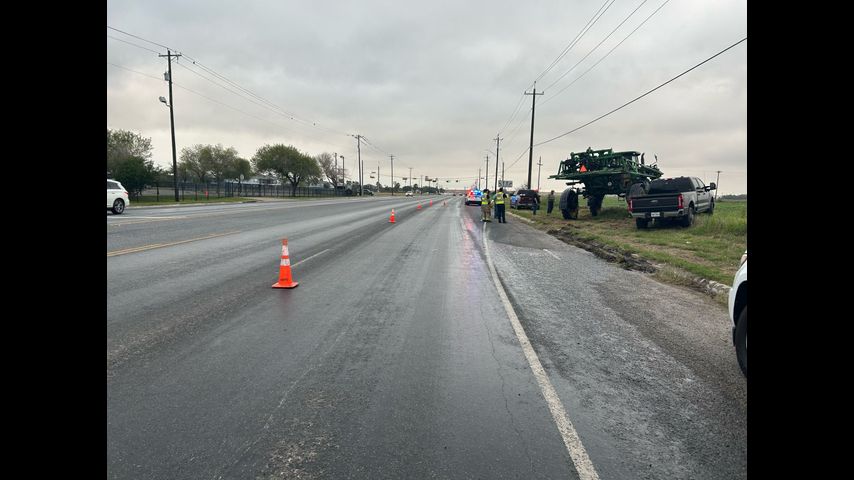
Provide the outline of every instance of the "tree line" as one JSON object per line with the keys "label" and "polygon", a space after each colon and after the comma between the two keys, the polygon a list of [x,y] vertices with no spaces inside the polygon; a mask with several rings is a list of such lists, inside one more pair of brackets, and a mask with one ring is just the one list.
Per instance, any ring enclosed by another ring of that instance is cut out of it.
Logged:
{"label": "tree line", "polygon": [[[257,175],[273,175],[283,183],[288,182],[291,187],[291,195],[295,196],[298,185],[315,183],[325,179],[334,185],[341,185],[344,170],[335,166],[333,156],[327,151],[313,157],[291,145],[277,144],[268,144],[259,148],[250,160],[241,158],[235,148],[221,145],[208,145],[198,144],[181,150],[177,168],[178,179],[182,182],[195,181],[203,183],[214,180],[218,185],[224,181],[239,181]],[[152,152],[151,139],[129,131],[107,129],[107,178],[118,180],[130,193],[139,194],[148,186],[160,181],[172,179],[172,169],[159,167],[151,160]],[[358,182],[348,182],[348,184],[358,186]]]}

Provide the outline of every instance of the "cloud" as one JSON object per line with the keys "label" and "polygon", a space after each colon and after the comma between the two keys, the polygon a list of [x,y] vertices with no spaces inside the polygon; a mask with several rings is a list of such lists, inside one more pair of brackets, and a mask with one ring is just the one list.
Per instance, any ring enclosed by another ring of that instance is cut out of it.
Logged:
{"label": "cloud", "polygon": [[[107,24],[185,53],[173,68],[173,80],[184,88],[174,88],[177,149],[197,143],[232,145],[247,159],[264,143],[288,143],[312,154],[329,150],[356,159],[356,141],[347,134],[361,133],[384,152],[362,147],[363,160],[389,168],[387,153],[395,153],[395,174],[426,174],[457,179],[476,176],[490,150],[490,171],[494,165],[495,138],[524,93],[602,5],[601,1],[547,1],[533,6],[519,2],[403,2],[367,0],[362,2],[200,2],[110,2]],[[534,150],[534,163],[543,156],[543,179],[571,152],[593,147],[658,152],[673,172],[746,171],[746,44],[742,44],[645,98],[588,127]],[[553,96],[599,59],[663,2],[648,2],[586,60],[537,100],[535,143],[575,128],[651,89],[742,38],[746,31],[746,2],[671,2],[590,72],[559,95]],[[167,62],[151,52],[108,38],[107,61],[155,77],[151,78],[107,65],[108,127],[135,131],[153,139],[155,162],[171,167],[171,140],[168,111],[156,98],[169,95],[162,77]],[[500,158],[509,164],[506,175],[521,184],[527,177],[531,97],[526,96],[513,122],[503,131]],[[615,3],[565,57],[537,83],[540,92],[573,66],[632,11],[641,1],[631,4]],[[264,99],[230,93],[193,72],[210,77],[190,57]],[[746,193],[746,173],[722,183],[731,193]],[[108,29],[107,34],[165,53],[164,49]],[[269,101],[296,117],[297,121],[256,104]]]}

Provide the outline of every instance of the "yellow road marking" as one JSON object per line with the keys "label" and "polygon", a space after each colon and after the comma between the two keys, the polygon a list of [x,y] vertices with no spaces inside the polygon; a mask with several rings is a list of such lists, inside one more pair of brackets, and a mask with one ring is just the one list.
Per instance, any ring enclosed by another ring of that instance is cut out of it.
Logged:
{"label": "yellow road marking", "polygon": [[197,241],[233,234],[241,232],[239,231],[233,231],[219,234],[212,234],[207,236],[175,242],[162,244],[153,244],[142,246],[107,252],[107,257],[115,256],[133,253],[171,246]]}

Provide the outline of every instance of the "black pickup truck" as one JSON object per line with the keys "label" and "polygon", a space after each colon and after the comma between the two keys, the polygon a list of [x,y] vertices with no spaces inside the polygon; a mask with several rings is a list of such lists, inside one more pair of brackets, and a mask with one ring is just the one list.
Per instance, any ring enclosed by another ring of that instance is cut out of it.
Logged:
{"label": "black pickup truck", "polygon": [[658,179],[651,181],[645,189],[641,183],[640,188],[632,187],[628,200],[628,208],[631,215],[636,221],[637,229],[646,228],[651,220],[659,222],[665,219],[678,219],[683,226],[688,227],[693,224],[695,214],[706,212],[710,214],[714,212],[714,199],[710,191],[717,188],[713,181],[708,187],[697,177],[677,177],[676,178]]}

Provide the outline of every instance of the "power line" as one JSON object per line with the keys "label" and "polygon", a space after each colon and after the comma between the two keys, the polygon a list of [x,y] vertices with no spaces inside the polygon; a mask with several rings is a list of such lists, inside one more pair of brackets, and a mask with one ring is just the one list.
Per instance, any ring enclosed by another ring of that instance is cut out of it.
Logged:
{"label": "power line", "polygon": [[538,81],[560,62],[560,61],[589,30],[604,14],[607,10],[613,4],[615,0],[605,0],[605,2],[599,9],[570,43],[564,49],[558,56],[534,81],[534,82]]}
{"label": "power line", "polygon": [[562,137],[575,132],[621,109],[648,95],[653,92],[668,84],[729,50],[741,43],[747,40],[747,36],[737,42],[714,55],[694,66],[667,81],[632,100],[589,122],[574,129],[545,141],[536,144],[535,146],[543,145]]}
{"label": "power line", "polygon": [[[255,101],[210,78],[205,76],[184,64],[178,63],[179,66],[223,89],[249,102],[283,117],[292,120],[293,118],[264,104]],[[315,134],[320,132],[302,132],[303,135],[309,136],[320,142],[330,146],[334,146]],[[286,129],[293,130],[283,125],[274,123],[274,124]]]}
{"label": "power line", "polygon": [[669,2],[671,0],[666,0],[642,22],[607,53],[595,63],[585,71],[566,86],[561,89],[556,93],[545,99],[542,103],[543,105],[559,95],[568,88],[579,80],[594,68],[606,58],[640,28]]}
{"label": "power line", "polygon": [[596,50],[627,21],[649,0],[644,0],[627,16],[606,36],[571,68],[564,73],[548,86],[545,89],[549,89],[561,80],[572,71]]}
{"label": "power line", "polygon": [[499,133],[503,132],[506,127],[511,123],[513,118],[516,114],[521,106],[525,96],[524,95],[520,95],[520,99],[510,116],[503,126],[499,129]]}
{"label": "power line", "polygon": [[270,101],[260,96],[236,83],[206,66],[197,60],[189,56],[185,55],[195,65],[241,90],[263,102],[285,113],[291,117],[291,120],[301,122],[314,127],[323,129],[333,133],[344,135],[349,135],[348,133],[338,131],[317,125],[317,122],[303,119],[291,112],[289,112]]}
{"label": "power line", "polygon": [[152,52],[156,54],[157,54],[161,53],[153,50],[148,48],[119,38],[108,35],[107,36],[107,37],[127,44],[134,46],[138,48]]}
{"label": "power line", "polygon": [[[226,103],[221,102],[173,81],[173,85],[212,102],[236,111],[249,117],[269,123],[273,125],[287,130],[290,129],[288,126],[254,115]],[[163,81],[162,78],[154,76],[141,72],[116,64],[107,61],[107,64],[151,78],[158,81]],[[331,146],[335,146],[332,144],[321,140],[321,143]]]}
{"label": "power line", "polygon": [[[605,1],[582,29],[570,43],[557,57],[532,83],[532,85],[538,81],[552,69],[586,33],[610,7],[616,0],[605,0]],[[522,104],[526,95],[522,94],[516,106],[508,119],[499,130],[499,134],[503,133],[506,128],[510,125]],[[513,138],[511,134],[508,138]]]}
{"label": "power line", "polygon": [[[264,108],[272,111],[293,121],[324,130],[331,133],[349,136],[353,136],[351,134],[331,129],[318,125],[317,122],[305,120],[294,114],[289,112],[270,101],[260,96],[222,75],[190,56],[179,52],[196,66],[262,102],[267,105],[260,104],[242,95],[180,63],[182,67],[244,99]],[[178,51],[172,48],[116,28],[107,25],[107,28],[166,49],[172,51]],[[138,45],[114,37],[110,37],[153,52],[158,54],[160,53]],[[373,148],[383,153],[388,154],[369,142],[360,135],[358,136]],[[245,114],[247,113],[233,107],[228,107]]]}
{"label": "power line", "polygon": [[370,146],[376,150],[380,153],[382,153],[385,155],[391,155],[391,154],[381,149],[370,142],[366,137],[362,136],[361,137],[361,138],[366,144]]}
{"label": "power line", "polygon": [[133,72],[162,82],[162,78],[144,73],[116,64],[109,62],[107,62],[107,64],[119,68]]}
{"label": "power line", "polygon": [[170,50],[177,50],[146,39],[138,36],[115,28],[108,25],[107,24],[107,28],[124,34],[152,44]]}
{"label": "power line", "polygon": [[[227,82],[237,88],[265,103],[280,110],[291,117],[290,119],[299,122],[334,133],[344,135],[350,135],[345,132],[341,132],[320,126],[316,122],[305,120],[294,114],[289,112],[249,90],[243,87],[224,76],[211,69],[192,57],[181,52],[185,58],[191,61],[196,65],[213,75]],[[130,33],[108,26],[106,27],[124,34],[170,50],[177,51],[177,50],[146,39]]]}

